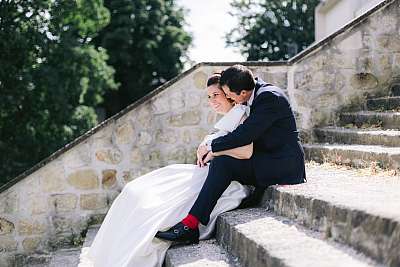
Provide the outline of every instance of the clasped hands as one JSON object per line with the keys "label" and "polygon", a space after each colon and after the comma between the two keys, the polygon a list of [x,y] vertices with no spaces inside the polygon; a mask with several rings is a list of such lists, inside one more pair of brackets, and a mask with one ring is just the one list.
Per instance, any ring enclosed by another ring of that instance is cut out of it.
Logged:
{"label": "clasped hands", "polygon": [[197,150],[197,164],[199,167],[203,167],[206,166],[207,162],[211,161],[212,160],[214,156],[212,152],[207,150],[207,147],[204,145],[200,145]]}

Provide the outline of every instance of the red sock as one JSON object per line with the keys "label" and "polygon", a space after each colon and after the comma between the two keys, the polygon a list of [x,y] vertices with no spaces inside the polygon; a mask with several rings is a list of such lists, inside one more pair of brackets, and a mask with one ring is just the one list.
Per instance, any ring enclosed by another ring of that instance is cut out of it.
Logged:
{"label": "red sock", "polygon": [[190,214],[188,214],[182,221],[183,224],[187,226],[191,229],[195,229],[198,228],[199,220],[194,216]]}

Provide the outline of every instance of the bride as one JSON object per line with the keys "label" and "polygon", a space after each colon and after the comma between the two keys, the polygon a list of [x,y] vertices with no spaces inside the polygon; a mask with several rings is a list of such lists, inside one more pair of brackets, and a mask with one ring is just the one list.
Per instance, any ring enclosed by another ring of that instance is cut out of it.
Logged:
{"label": "bride", "polygon": [[[207,176],[208,170],[208,165],[204,165],[198,161],[198,165],[190,164],[174,164],[150,172],[126,184],[120,194],[115,198],[91,246],[82,249],[79,267],[147,267],[162,266],[166,252],[172,242],[155,238],[157,231],[168,229],[182,220],[189,211],[197,197]],[[233,131],[246,117],[244,105],[235,105],[225,95],[218,85],[220,74],[215,74],[207,80],[207,92],[209,105],[217,112],[225,115],[213,126],[219,131],[205,137],[202,143]],[[249,195],[248,188],[233,180],[218,201],[211,215],[209,224],[205,226],[200,225],[200,240],[208,239],[212,235],[217,217],[220,213],[237,208],[242,200]],[[241,147],[216,153],[212,156],[227,155],[241,159],[251,158],[252,152],[252,144]]]}

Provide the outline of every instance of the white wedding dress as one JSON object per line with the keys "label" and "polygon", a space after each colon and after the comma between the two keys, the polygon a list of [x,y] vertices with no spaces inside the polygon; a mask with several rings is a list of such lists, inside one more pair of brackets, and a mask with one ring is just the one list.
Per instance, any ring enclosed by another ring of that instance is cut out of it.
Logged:
{"label": "white wedding dress", "polygon": [[[172,242],[154,238],[158,230],[165,231],[183,219],[189,212],[197,197],[208,174],[208,166],[202,168],[192,164],[174,164],[150,172],[126,184],[121,192],[113,202],[91,246],[82,249],[78,267],[146,267],[162,266],[166,252]],[[218,201],[211,215],[210,221],[207,226],[200,225],[200,240],[209,239],[214,229],[217,216],[223,212],[235,209],[249,193],[248,188],[235,181],[233,181]],[[245,105],[236,105],[218,121],[215,127],[218,131],[206,137],[203,142],[223,135],[235,129],[245,115]]]}

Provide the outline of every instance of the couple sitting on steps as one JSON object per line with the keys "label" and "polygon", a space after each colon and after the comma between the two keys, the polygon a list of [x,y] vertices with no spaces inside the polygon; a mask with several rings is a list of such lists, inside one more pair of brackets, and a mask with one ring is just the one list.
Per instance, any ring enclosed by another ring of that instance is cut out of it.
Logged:
{"label": "couple sitting on steps", "polygon": [[[294,115],[287,97],[280,88],[253,77],[252,72],[244,66],[235,65],[207,79],[207,92],[209,104],[216,112],[224,115],[215,125],[216,133],[206,136],[199,146],[197,152],[197,165],[187,164],[174,164],[155,170],[127,183],[110,208],[91,246],[82,250],[80,267],[89,266],[134,266],[143,267],[162,266],[167,249],[171,244],[180,243],[185,244],[198,243],[200,239],[207,239],[212,235],[217,216],[221,213],[239,207],[248,207],[258,203],[266,187],[276,184],[296,184],[305,182],[304,152],[299,141]],[[255,185],[254,193],[250,194],[248,188],[242,185]]]}

